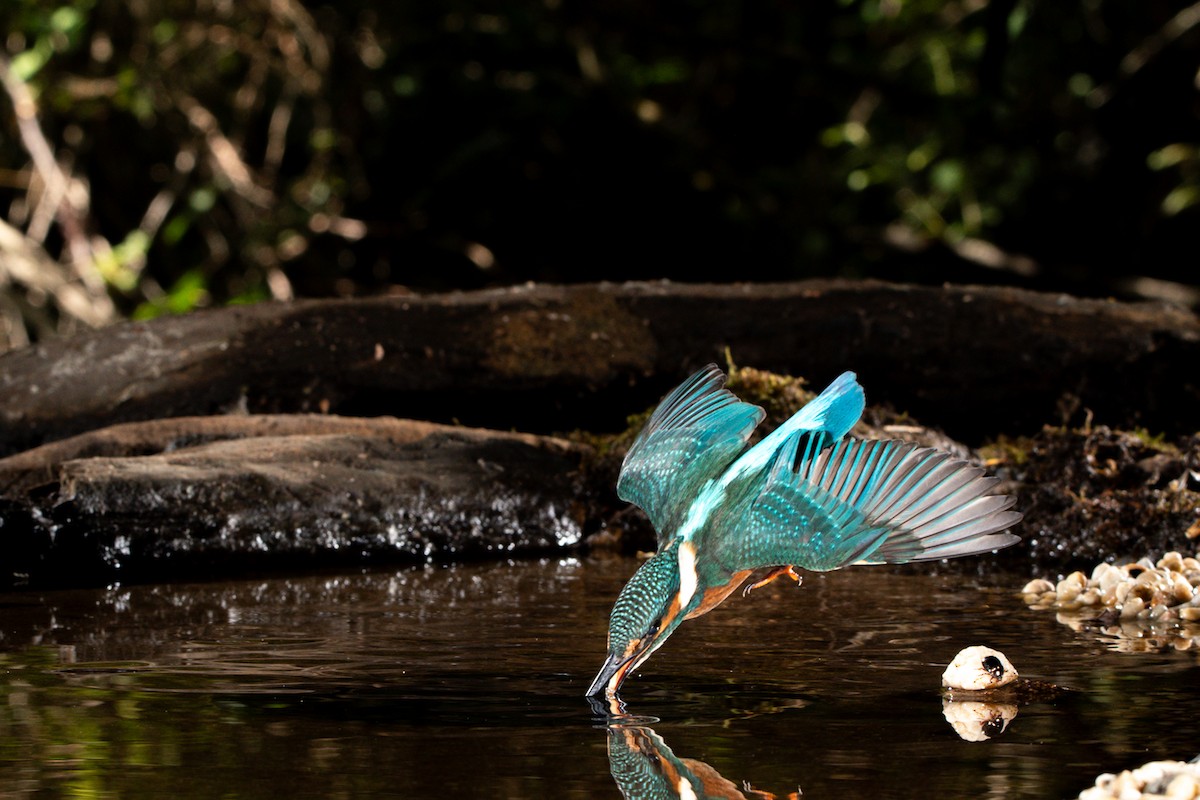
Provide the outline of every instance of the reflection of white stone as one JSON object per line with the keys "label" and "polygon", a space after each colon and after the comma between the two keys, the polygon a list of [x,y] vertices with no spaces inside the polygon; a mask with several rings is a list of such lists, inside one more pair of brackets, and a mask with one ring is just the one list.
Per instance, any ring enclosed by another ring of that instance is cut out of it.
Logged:
{"label": "reflection of white stone", "polygon": [[947,699],[943,701],[943,715],[963,741],[984,741],[1002,733],[1018,712],[1017,706],[1004,703],[991,703],[967,701],[954,701]]}
{"label": "reflection of white stone", "polygon": [[943,673],[942,680],[944,686],[954,689],[969,691],[984,691],[1005,686],[1017,679],[1018,673],[1006,657],[998,651],[984,646],[971,646],[960,651]]}

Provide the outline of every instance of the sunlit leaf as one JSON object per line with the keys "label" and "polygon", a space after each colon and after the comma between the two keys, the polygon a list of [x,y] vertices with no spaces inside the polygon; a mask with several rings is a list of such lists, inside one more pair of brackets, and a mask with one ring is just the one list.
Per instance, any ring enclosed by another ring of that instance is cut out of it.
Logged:
{"label": "sunlit leaf", "polygon": [[188,205],[194,211],[201,214],[206,213],[214,207],[217,197],[217,191],[212,187],[206,186],[197,189],[192,192],[188,199]]}
{"label": "sunlit leaf", "polygon": [[932,168],[930,174],[930,179],[933,186],[937,190],[951,195],[956,194],[962,189],[965,177],[963,162],[952,159],[937,162]]}
{"label": "sunlit leaf", "polygon": [[162,242],[167,245],[173,245],[178,243],[190,228],[192,223],[192,219],[189,215],[183,214],[179,214],[168,220],[161,230],[159,235]]}
{"label": "sunlit leaf", "polygon": [[14,55],[10,62],[10,67],[15,76],[21,81],[28,82],[46,65],[52,54],[52,50],[47,40],[40,40],[36,46]]}
{"label": "sunlit leaf", "polygon": [[77,8],[70,6],[63,6],[58,8],[51,14],[49,22],[52,29],[64,34],[71,34],[81,28],[85,21],[83,13]]}
{"label": "sunlit leaf", "polygon": [[1180,143],[1175,143],[1151,152],[1147,157],[1147,165],[1154,170],[1161,170],[1176,166],[1186,161],[1197,160],[1197,147]]}
{"label": "sunlit leaf", "polygon": [[1192,185],[1184,185],[1174,188],[1162,201],[1162,211],[1169,216],[1173,216],[1187,209],[1200,203],[1200,186]]}

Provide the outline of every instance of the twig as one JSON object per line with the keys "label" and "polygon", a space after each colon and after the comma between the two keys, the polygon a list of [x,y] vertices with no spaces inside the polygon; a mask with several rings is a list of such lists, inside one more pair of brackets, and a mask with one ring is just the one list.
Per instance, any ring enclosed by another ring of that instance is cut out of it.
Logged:
{"label": "twig", "polygon": [[[83,231],[83,226],[78,224],[78,212],[86,213],[86,205],[82,210],[72,207],[68,193],[69,179],[56,160],[52,147],[42,131],[37,119],[37,105],[27,86],[12,70],[8,57],[0,52],[0,80],[12,103],[21,142],[32,159],[33,165],[44,186],[44,201],[58,220],[81,278],[89,282],[84,273],[91,261],[89,249]],[[44,231],[35,231],[30,234],[37,241],[44,239]]]}
{"label": "twig", "polygon": [[225,178],[236,193],[255,205],[262,207],[269,207],[274,199],[273,193],[256,184],[249,167],[242,159],[233,143],[222,131],[216,117],[193,97],[181,93],[177,98],[178,107],[183,111],[191,125],[204,137],[210,156],[210,164],[216,172]]}
{"label": "twig", "polygon": [[[1123,57],[1120,63],[1120,82],[1126,81],[1135,75],[1148,63],[1170,45],[1194,28],[1200,25],[1200,3],[1195,3],[1178,12],[1157,31],[1145,39]],[[1090,104],[1094,107],[1101,107],[1112,99],[1118,87],[1113,82],[1093,89],[1088,98]]]}
{"label": "twig", "polygon": [[[85,222],[88,213],[89,201],[86,191],[73,185],[73,179],[61,166],[55,157],[53,148],[43,132],[37,118],[37,105],[27,85],[11,70],[11,63],[6,54],[0,51],[0,82],[11,101],[21,142],[31,158],[35,172],[44,186],[44,200],[52,210],[70,254],[70,267],[83,285],[84,291],[66,281],[57,284],[53,292],[61,307],[71,315],[92,325],[103,324],[115,318],[115,309],[104,284],[96,269],[92,248],[88,240]],[[55,263],[47,255],[44,262]],[[40,237],[34,237],[34,244],[40,243]]]}
{"label": "twig", "polygon": [[0,261],[0,286],[6,277],[13,283],[24,287],[33,293],[53,297],[62,313],[68,317],[93,327],[99,327],[111,321],[114,315],[111,302],[97,303],[95,297],[73,282],[62,266],[24,233],[0,219],[0,252],[6,257]]}

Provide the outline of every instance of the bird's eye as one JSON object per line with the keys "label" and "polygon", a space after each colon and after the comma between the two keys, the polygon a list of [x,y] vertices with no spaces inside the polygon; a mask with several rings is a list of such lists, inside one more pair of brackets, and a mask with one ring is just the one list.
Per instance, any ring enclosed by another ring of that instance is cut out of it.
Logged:
{"label": "bird's eye", "polygon": [[661,618],[660,618],[653,621],[649,627],[647,631],[647,636],[655,636],[658,632],[661,626]]}

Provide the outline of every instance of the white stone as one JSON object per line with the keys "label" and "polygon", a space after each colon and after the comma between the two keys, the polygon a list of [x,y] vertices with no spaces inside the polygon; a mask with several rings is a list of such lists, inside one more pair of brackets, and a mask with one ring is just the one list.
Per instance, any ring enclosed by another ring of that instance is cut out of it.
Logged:
{"label": "white stone", "polygon": [[[994,649],[984,646],[971,646],[960,651],[943,673],[942,680],[944,686],[965,691],[981,691],[998,688],[1010,684],[1020,676],[1005,655]],[[1000,663],[989,670],[984,662],[991,657]]]}

